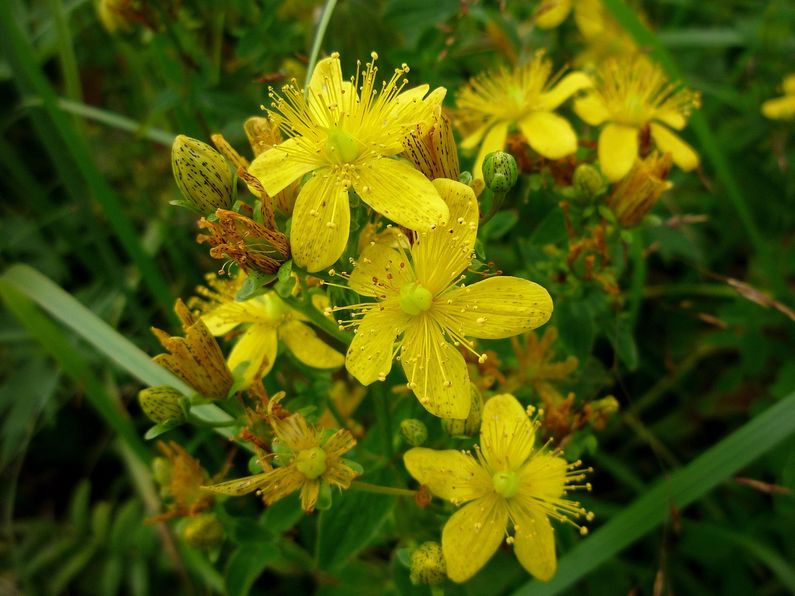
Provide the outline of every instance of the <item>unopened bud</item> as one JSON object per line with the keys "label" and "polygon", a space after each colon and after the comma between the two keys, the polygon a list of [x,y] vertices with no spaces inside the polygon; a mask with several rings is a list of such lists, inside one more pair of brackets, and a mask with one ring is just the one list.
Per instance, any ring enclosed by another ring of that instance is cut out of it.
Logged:
{"label": "unopened bud", "polygon": [[189,545],[196,548],[211,548],[218,545],[223,539],[224,531],[223,526],[214,513],[204,513],[188,519],[182,530],[182,539]]}
{"label": "unopened bud", "polygon": [[591,403],[592,410],[597,413],[604,416],[610,416],[618,412],[620,408],[620,404],[614,396],[610,395],[609,396],[602,398]]}
{"label": "unopened bud", "polygon": [[505,194],[516,184],[518,177],[518,170],[516,162],[514,158],[511,154],[501,151],[497,151],[488,154],[485,158],[482,168],[483,176],[486,185],[490,190],[496,194]]}
{"label": "unopened bud", "polygon": [[231,172],[223,156],[207,144],[183,135],[177,135],[172,146],[172,169],[175,179],[185,201],[176,203],[191,208],[203,214],[213,213],[217,208],[230,209],[233,201],[233,181]]}
{"label": "unopened bud", "polygon": [[172,420],[179,420],[181,421],[185,419],[185,413],[181,404],[183,396],[179,391],[168,386],[157,386],[144,389],[140,391],[138,396],[140,405],[146,416],[153,422],[157,424]]}
{"label": "unopened bud", "polygon": [[584,201],[590,201],[598,196],[606,190],[606,180],[595,166],[588,164],[581,164],[575,170],[573,176],[573,185],[580,199]]}
{"label": "unopened bud", "polygon": [[478,432],[481,424],[483,407],[483,399],[481,393],[474,384],[470,384],[471,405],[469,413],[466,419],[442,419],[442,428],[451,436],[463,436],[467,437],[472,436]]}
{"label": "unopened bud", "polygon": [[400,432],[406,443],[414,447],[420,446],[425,443],[428,437],[428,433],[426,425],[421,421],[417,419],[405,419],[400,424]]}
{"label": "unopened bud", "polygon": [[160,457],[156,457],[152,460],[151,467],[153,480],[161,487],[167,487],[171,481],[171,464],[166,458]]}
{"label": "unopened bud", "polygon": [[445,581],[446,577],[446,565],[441,546],[435,542],[425,542],[415,549],[411,555],[410,578],[413,584],[437,585]]}
{"label": "unopened bud", "polygon": [[637,161],[629,173],[616,184],[607,200],[607,204],[613,212],[620,225],[627,228],[639,225],[643,219],[653,208],[662,194],[674,185],[666,179],[671,167],[672,159],[669,152],[661,156],[656,151],[644,159]]}

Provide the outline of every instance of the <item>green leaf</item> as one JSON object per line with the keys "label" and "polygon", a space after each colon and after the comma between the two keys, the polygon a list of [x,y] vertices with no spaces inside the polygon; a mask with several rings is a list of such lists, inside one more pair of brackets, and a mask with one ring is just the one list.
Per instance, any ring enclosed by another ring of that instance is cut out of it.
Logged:
{"label": "green leaf", "polygon": [[249,272],[241,287],[234,298],[238,301],[244,301],[261,294],[265,291],[264,286],[272,281],[276,279],[276,275],[272,274],[257,272]]}
{"label": "green leaf", "polygon": [[630,371],[636,370],[639,362],[638,351],[630,322],[627,314],[623,314],[616,317],[615,320],[605,325],[605,332],[615,351],[619,358]]}
{"label": "green leaf", "polygon": [[501,238],[515,226],[519,219],[517,212],[513,210],[505,210],[497,213],[489,220],[480,227],[479,234],[484,240],[495,240]]}
{"label": "green leaf", "polygon": [[564,241],[568,239],[566,228],[564,215],[562,209],[555,208],[550,211],[540,222],[528,239],[529,243],[536,246],[542,246],[548,244],[556,244]]}
{"label": "green leaf", "polygon": [[592,316],[584,301],[569,300],[563,300],[556,304],[555,313],[555,319],[560,335],[560,339],[567,347],[580,361],[584,362],[591,351],[595,336],[595,328]]}
{"label": "green leaf", "polygon": [[146,440],[151,440],[158,437],[167,432],[182,425],[183,421],[176,419],[171,419],[153,426],[145,433],[144,438]]}
{"label": "green leaf", "polygon": [[[340,495],[335,495],[333,508],[320,513],[318,524],[317,554],[318,566],[322,569],[330,571],[341,569],[363,549],[371,543],[396,505],[396,496],[367,493],[349,489]],[[387,485],[395,481],[391,474],[383,471],[369,478],[362,478],[364,481]]]}
{"label": "green leaf", "polygon": [[230,556],[226,571],[226,583],[227,593],[231,596],[244,596],[248,594],[257,578],[261,575],[268,565],[278,558],[279,550],[275,545],[268,543],[264,544],[247,544],[239,548]]}
{"label": "green leaf", "polygon": [[280,267],[277,273],[277,281],[273,287],[280,297],[287,298],[291,296],[295,284],[292,275],[292,260],[288,260]]}
{"label": "green leaf", "polygon": [[613,557],[625,548],[667,520],[672,509],[680,510],[703,496],[716,486],[795,433],[795,393],[792,393],[748,422],[742,427],[703,453],[689,464],[663,479],[590,536],[561,558],[556,576],[549,583],[531,581],[515,592],[515,596],[549,596],[560,593]]}

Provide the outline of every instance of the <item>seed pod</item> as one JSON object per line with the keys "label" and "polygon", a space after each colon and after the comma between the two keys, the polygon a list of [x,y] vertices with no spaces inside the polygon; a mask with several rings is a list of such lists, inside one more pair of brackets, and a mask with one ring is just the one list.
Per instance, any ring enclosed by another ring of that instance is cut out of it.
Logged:
{"label": "seed pod", "polygon": [[578,197],[584,201],[589,201],[595,198],[604,192],[606,188],[606,182],[604,178],[597,168],[589,164],[581,164],[575,170],[573,176],[573,185],[578,194]]}
{"label": "seed pod", "polygon": [[204,513],[188,519],[182,530],[182,539],[189,545],[196,548],[211,548],[218,545],[223,539],[224,531],[223,526],[214,513]]}
{"label": "seed pod", "polygon": [[140,391],[138,396],[141,407],[146,416],[153,422],[157,424],[172,420],[179,420],[181,421],[185,419],[185,413],[180,403],[184,396],[178,391],[168,386],[156,386],[144,389]]}
{"label": "seed pod", "polygon": [[444,418],[441,423],[444,430],[451,436],[462,436],[467,437],[472,436],[479,431],[482,418],[483,404],[483,399],[481,393],[474,384],[470,384],[471,405],[469,414],[466,419],[450,419]]}
{"label": "seed pod", "polygon": [[400,428],[401,434],[406,442],[413,447],[421,446],[427,440],[428,434],[426,425],[421,421],[417,419],[404,419],[400,424]]}
{"label": "seed pod", "polygon": [[482,166],[483,177],[486,185],[490,190],[496,194],[505,194],[515,185],[518,179],[518,170],[516,162],[514,158],[511,154],[501,151],[496,151],[487,155]]}
{"label": "seed pod", "polygon": [[441,546],[435,542],[425,542],[415,549],[411,555],[410,578],[413,584],[437,585],[445,581],[446,577],[446,565]]}
{"label": "seed pod", "polygon": [[172,146],[172,169],[175,180],[185,200],[178,203],[206,215],[215,212],[217,208],[230,209],[233,201],[233,184],[232,175],[226,162],[221,154],[207,144],[183,135],[177,135]]}

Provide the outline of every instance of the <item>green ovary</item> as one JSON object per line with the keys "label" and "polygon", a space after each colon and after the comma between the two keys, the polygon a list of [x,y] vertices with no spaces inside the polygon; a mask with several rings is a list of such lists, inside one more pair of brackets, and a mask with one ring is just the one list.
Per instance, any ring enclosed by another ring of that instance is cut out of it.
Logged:
{"label": "green ovary", "polygon": [[329,129],[325,146],[328,153],[341,163],[348,163],[353,161],[360,155],[361,151],[359,142],[352,136],[344,130],[336,127]]}
{"label": "green ovary", "polygon": [[425,288],[417,282],[412,282],[401,287],[400,292],[400,305],[402,309],[406,314],[414,316],[430,309],[433,301],[433,296],[430,291]]}
{"label": "green ovary", "polygon": [[515,472],[507,471],[501,471],[503,472],[498,472],[493,475],[493,484],[495,492],[506,498],[511,498],[517,494],[519,487],[519,479]]}
{"label": "green ovary", "polygon": [[296,467],[300,473],[304,475],[308,480],[313,480],[321,476],[327,470],[326,461],[326,454],[324,450],[318,447],[314,447],[300,451],[297,456],[295,462]]}

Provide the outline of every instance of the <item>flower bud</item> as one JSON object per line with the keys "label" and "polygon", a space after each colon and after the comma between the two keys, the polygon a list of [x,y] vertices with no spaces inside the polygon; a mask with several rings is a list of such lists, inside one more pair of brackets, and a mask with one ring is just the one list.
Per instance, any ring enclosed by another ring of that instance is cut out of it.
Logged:
{"label": "flower bud", "polygon": [[401,434],[406,442],[413,447],[421,446],[427,440],[428,434],[426,425],[421,421],[417,419],[405,419],[400,424],[400,428]]}
{"label": "flower bud", "polygon": [[151,463],[152,477],[156,484],[162,487],[170,485],[171,480],[171,464],[165,457],[155,457]]}
{"label": "flower bud", "polygon": [[501,151],[497,151],[488,154],[485,159],[482,168],[483,177],[486,185],[490,190],[496,194],[505,194],[516,184],[518,177],[518,170],[516,162],[514,158],[511,154]]}
{"label": "flower bud", "polygon": [[413,584],[438,585],[446,580],[446,565],[441,546],[435,542],[425,542],[415,549],[411,555],[410,578]]}
{"label": "flower bud", "polygon": [[481,424],[483,407],[483,399],[481,393],[474,384],[470,384],[471,405],[469,414],[466,419],[442,419],[442,427],[450,436],[463,436],[467,437],[472,436],[478,432]]}
{"label": "flower bud", "polygon": [[656,204],[661,194],[673,186],[666,178],[671,168],[672,160],[670,153],[660,156],[656,151],[643,160],[638,160],[628,174],[617,183],[607,200],[607,204],[613,212],[620,225],[627,228],[637,226]]}
{"label": "flower bud", "polygon": [[600,195],[606,188],[606,180],[595,166],[588,164],[581,164],[575,170],[573,176],[573,185],[580,199],[584,201],[589,201]]}
{"label": "flower bud", "polygon": [[230,209],[233,201],[233,179],[227,163],[221,154],[207,144],[183,135],[177,135],[172,146],[172,169],[175,180],[185,200],[176,203],[191,208],[203,214],[213,213],[217,208]]}
{"label": "flower bud", "polygon": [[223,526],[214,513],[204,513],[188,519],[181,532],[183,540],[189,545],[196,548],[211,548],[218,545],[222,541],[224,533]]}
{"label": "flower bud", "polygon": [[170,420],[177,420],[181,421],[185,419],[185,413],[180,402],[184,397],[179,391],[168,386],[156,386],[144,389],[140,391],[138,396],[140,405],[146,416],[153,422],[157,424],[166,422]]}

